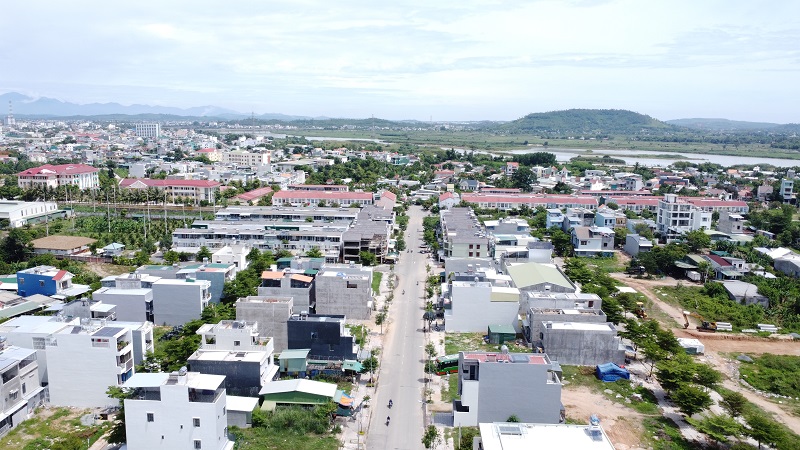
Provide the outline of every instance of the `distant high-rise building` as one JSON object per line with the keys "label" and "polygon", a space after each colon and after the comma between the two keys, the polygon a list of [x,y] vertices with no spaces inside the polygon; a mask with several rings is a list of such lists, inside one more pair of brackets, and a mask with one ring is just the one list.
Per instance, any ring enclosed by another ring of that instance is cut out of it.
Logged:
{"label": "distant high-rise building", "polygon": [[5,119],[4,124],[7,126],[14,126],[16,123],[15,119],[13,115],[13,110],[12,103],[13,102],[9,101],[9,111],[7,116]]}
{"label": "distant high-rise building", "polygon": [[137,123],[135,126],[135,132],[138,137],[149,138],[157,138],[160,134],[160,125],[157,123]]}

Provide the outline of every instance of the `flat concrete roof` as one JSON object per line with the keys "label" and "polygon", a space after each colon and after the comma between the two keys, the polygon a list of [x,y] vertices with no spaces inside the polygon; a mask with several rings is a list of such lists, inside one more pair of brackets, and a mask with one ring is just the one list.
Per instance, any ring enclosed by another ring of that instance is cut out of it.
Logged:
{"label": "flat concrete roof", "polygon": [[595,331],[612,331],[613,329],[611,323],[599,323],[577,322],[546,322],[548,328],[558,330],[572,330]]}
{"label": "flat concrete roof", "polygon": [[479,423],[483,450],[528,450],[533,448],[552,449],[560,448],[572,450],[614,450],[614,446],[602,428],[587,425],[547,424],[511,423]]}

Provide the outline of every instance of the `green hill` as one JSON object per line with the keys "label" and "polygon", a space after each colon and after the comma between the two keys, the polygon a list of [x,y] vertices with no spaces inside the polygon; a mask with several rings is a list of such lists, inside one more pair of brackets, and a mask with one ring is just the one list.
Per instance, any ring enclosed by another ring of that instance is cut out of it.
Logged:
{"label": "green hill", "polygon": [[561,135],[628,135],[657,133],[677,131],[677,127],[657,120],[649,116],[625,110],[575,109],[560,111],[555,111],[543,113],[533,113],[511,122],[500,125],[497,129],[511,134],[534,133],[555,133]]}

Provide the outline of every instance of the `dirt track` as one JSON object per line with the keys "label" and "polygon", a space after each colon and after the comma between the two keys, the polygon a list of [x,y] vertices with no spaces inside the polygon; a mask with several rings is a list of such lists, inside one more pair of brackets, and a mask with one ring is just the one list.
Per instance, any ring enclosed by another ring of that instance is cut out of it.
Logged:
{"label": "dirt track", "polygon": [[765,353],[800,356],[800,343],[791,340],[764,338],[739,334],[717,333],[706,333],[691,329],[686,330],[682,328],[683,320],[682,310],[661,300],[650,288],[661,286],[675,286],[678,282],[672,278],[651,281],[632,278],[620,273],[613,273],[611,276],[634,288],[650,299],[655,306],[675,321],[666,324],[663,320],[662,324],[672,329],[677,337],[686,337],[699,339],[705,345],[705,355],[701,358],[725,375],[723,382],[724,387],[742,393],[749,401],[774,414],[777,419],[793,430],[800,430],[800,418],[789,413],[776,403],[742,386],[737,379],[739,362],[734,360],[726,360],[723,354],[738,353],[760,354]]}

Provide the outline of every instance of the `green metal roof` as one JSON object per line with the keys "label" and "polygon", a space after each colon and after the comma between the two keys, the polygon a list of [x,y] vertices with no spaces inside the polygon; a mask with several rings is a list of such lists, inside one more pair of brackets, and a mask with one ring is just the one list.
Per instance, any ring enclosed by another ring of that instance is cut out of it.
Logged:
{"label": "green metal roof", "polygon": [[697,269],[697,266],[689,264],[685,262],[681,261],[675,261],[674,263],[678,268],[685,269]]}
{"label": "green metal roof", "polygon": [[279,262],[291,262],[293,259],[293,257],[283,257],[285,258],[280,258],[276,261]]}
{"label": "green metal roof", "polygon": [[494,324],[488,326],[488,330],[490,334],[512,334],[516,335],[516,332],[512,325],[506,325]]}
{"label": "green metal roof", "polygon": [[313,269],[308,269],[304,271],[305,276],[306,275],[314,275],[318,274],[319,270]]}
{"label": "green metal roof", "polygon": [[701,256],[699,255],[689,254],[685,256],[685,259],[688,258],[688,260],[693,261],[695,265],[702,263],[708,263],[708,261]]}
{"label": "green metal roof", "polygon": [[231,264],[215,263],[209,263],[211,264],[207,264],[206,267],[211,268],[228,268],[232,265]]}
{"label": "green metal roof", "polygon": [[545,283],[552,284],[568,288],[574,288],[574,285],[558,269],[553,266],[537,263],[527,263],[516,265],[509,267],[507,271],[514,282],[517,288],[522,289],[529,286]]}
{"label": "green metal roof", "polygon": [[278,358],[279,360],[292,359],[306,359],[311,349],[292,349],[290,350],[285,350],[281,352]]}
{"label": "green metal roof", "polygon": [[360,362],[353,360],[344,360],[342,366],[343,370],[351,370],[356,372],[360,372],[363,370],[363,366]]}

